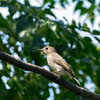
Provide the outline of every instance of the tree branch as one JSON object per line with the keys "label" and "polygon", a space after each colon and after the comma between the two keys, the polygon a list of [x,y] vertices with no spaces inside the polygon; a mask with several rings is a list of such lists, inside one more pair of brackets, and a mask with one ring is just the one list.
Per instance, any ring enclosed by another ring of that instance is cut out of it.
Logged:
{"label": "tree branch", "polygon": [[86,98],[90,98],[90,100],[100,100],[100,95],[87,90],[81,87],[75,85],[64,79],[60,77],[59,77],[53,73],[48,71],[45,69],[39,66],[25,62],[10,55],[1,51],[0,52],[0,59],[10,63],[20,68],[25,70],[34,72],[39,74],[52,81],[58,84],[71,91],[78,95],[80,95]]}

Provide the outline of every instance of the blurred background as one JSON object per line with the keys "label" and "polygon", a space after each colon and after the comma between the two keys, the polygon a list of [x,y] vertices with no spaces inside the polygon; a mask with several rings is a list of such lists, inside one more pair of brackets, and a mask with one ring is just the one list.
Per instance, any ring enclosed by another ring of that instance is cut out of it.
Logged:
{"label": "blurred background", "polygon": [[[67,61],[77,77],[83,87],[91,91],[96,93],[100,93],[100,0],[83,0],[85,1],[79,0],[4,0],[0,1],[0,50],[20,59],[27,62],[38,65],[47,69],[51,71],[47,64],[46,58],[41,51],[37,50],[47,45],[53,46],[62,57]],[[87,99],[77,95],[70,91],[50,81],[38,74],[20,69],[15,66],[4,61],[0,61],[0,100],[87,100]],[[66,76],[65,78],[69,81],[77,85],[77,83],[70,77]]]}

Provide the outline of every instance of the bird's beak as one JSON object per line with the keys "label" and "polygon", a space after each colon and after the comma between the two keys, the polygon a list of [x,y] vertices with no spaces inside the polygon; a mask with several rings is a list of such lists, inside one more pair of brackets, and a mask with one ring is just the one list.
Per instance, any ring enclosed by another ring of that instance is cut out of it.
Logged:
{"label": "bird's beak", "polygon": [[43,51],[43,49],[38,49],[39,51]]}

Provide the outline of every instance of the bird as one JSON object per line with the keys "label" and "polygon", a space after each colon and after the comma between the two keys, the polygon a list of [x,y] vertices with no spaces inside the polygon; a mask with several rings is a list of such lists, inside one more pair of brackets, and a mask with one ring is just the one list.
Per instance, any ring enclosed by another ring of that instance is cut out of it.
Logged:
{"label": "bird", "polygon": [[63,76],[67,75],[71,77],[80,85],[80,83],[76,77],[74,73],[71,69],[67,62],[57,53],[54,47],[48,46],[46,46],[41,49],[37,49],[44,52],[45,55],[46,53],[47,58],[47,62],[50,67],[54,73],[55,73],[59,76]]}

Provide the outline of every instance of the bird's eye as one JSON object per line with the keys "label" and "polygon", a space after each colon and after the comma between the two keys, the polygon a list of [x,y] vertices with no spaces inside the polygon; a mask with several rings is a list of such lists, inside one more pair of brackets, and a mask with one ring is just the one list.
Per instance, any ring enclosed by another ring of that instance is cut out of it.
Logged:
{"label": "bird's eye", "polygon": [[47,50],[48,50],[48,48],[44,48]]}

